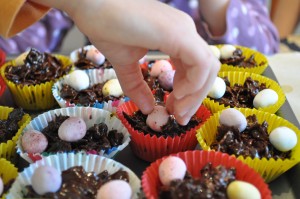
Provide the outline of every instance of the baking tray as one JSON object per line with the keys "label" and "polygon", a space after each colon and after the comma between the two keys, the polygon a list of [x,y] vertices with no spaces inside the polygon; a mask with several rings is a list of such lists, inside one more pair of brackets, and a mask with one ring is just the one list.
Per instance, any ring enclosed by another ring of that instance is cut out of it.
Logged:
{"label": "baking tray", "polygon": [[[272,197],[275,199],[300,199],[300,164],[298,164],[292,168],[288,171],[270,183],[269,182],[269,186],[272,192]],[[143,172],[150,163],[142,160],[135,156],[131,150],[129,144],[125,149],[118,153],[114,159],[119,162],[123,164],[129,168],[134,172],[135,172],[137,176],[141,177]],[[296,118],[287,100],[284,104],[279,110],[277,114],[286,119],[292,123],[300,129],[299,123]],[[147,58],[148,60],[163,59],[168,58],[168,57],[158,52],[152,51],[148,53]],[[18,155],[14,163],[18,167],[20,172],[29,165],[29,164]],[[268,66],[263,75],[267,76],[276,81],[277,81],[276,77],[271,68]],[[38,113],[33,113],[34,116]]]}

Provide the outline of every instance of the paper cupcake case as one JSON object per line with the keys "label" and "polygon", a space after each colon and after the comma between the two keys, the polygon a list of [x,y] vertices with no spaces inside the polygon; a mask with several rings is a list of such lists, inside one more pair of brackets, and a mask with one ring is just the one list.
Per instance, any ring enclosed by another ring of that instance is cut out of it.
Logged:
{"label": "paper cupcake case", "polygon": [[[9,140],[6,142],[0,143],[0,158],[4,158],[8,160],[11,160],[15,158],[16,149],[15,149],[17,141],[18,140],[20,136],[22,131],[29,122],[30,122],[31,118],[28,114],[25,114],[22,118],[22,120],[18,122],[19,129],[18,130],[11,140]],[[0,120],[5,120],[8,118],[9,114],[9,113],[13,111],[13,108],[2,106],[0,106]]]}
{"label": "paper cupcake case", "polygon": [[[270,199],[272,198],[270,189],[258,173],[242,162],[234,157],[224,153],[211,151],[204,151],[196,150],[194,151],[190,151],[180,152],[175,154],[171,154],[171,156],[176,156],[182,159],[185,163],[187,167],[187,171],[189,171],[194,178],[197,177],[197,178],[201,177],[200,175],[200,171],[207,163],[211,162],[214,167],[221,165],[225,166],[227,168],[234,167],[236,170],[236,176],[237,180],[245,181],[254,185],[259,191],[262,199]],[[147,199],[148,198],[158,198],[159,193],[159,189],[162,184],[159,179],[158,168],[162,161],[169,156],[165,156],[152,163],[146,169],[143,173],[141,179],[142,189]]]}
{"label": "paper cupcake case", "polygon": [[[89,76],[90,82],[90,86],[100,83],[103,83],[111,79],[113,79],[117,78],[114,69],[104,69],[100,68],[102,69],[94,69],[84,70],[87,74]],[[68,75],[66,76],[55,83],[52,88],[52,94],[57,102],[62,108],[67,107],[76,107],[74,106],[80,107],[83,105],[79,104],[75,104],[63,99],[60,95],[60,92],[68,77]],[[118,106],[125,102],[129,100],[129,98],[128,97],[124,97],[119,100],[115,100],[115,101],[110,100],[107,102],[98,102],[94,103],[92,107],[107,110],[111,112],[115,113]]]}
{"label": "paper cupcake case", "polygon": [[[11,81],[8,80],[5,75],[5,70],[7,66],[11,65],[15,65],[15,61],[13,60],[9,62],[8,62],[1,67],[1,74],[6,83],[10,90],[17,105],[18,106],[23,108],[27,110],[46,110],[52,108],[56,105],[56,102],[52,94],[51,89],[55,81],[55,80],[50,81],[43,83],[35,85],[20,85],[16,84]],[[61,55],[53,55],[63,62],[63,67],[66,67],[72,64],[68,57]]]}
{"label": "paper cupcake case", "polygon": [[[273,105],[264,108],[260,108],[256,109],[259,110],[271,113],[276,113],[285,102],[286,98],[284,93],[280,85],[275,81],[267,77],[257,74],[245,72],[240,72],[229,71],[225,72],[219,72],[218,76],[222,78],[227,76],[231,86],[235,84],[243,85],[247,78],[250,77],[254,80],[258,80],[259,84],[265,83],[267,88],[274,90],[278,95],[278,101]],[[213,99],[208,98],[208,97],[204,99],[203,104],[213,113],[215,113],[221,110],[223,110],[230,107],[213,100]]]}
{"label": "paper cupcake case", "polygon": [[[6,185],[11,182],[10,181],[15,179],[18,175],[18,170],[12,163],[5,159],[1,158],[0,159],[0,176],[5,186]],[[0,194],[0,198],[3,198],[4,199],[6,194],[7,193],[3,193],[2,196]]]}
{"label": "paper cupcake case", "polygon": [[[246,57],[244,58],[247,59],[253,55],[254,55],[254,59],[256,63],[261,64],[259,63],[263,63],[262,65],[250,68],[248,67],[242,67],[225,64],[222,64],[221,67],[220,72],[227,71],[234,71],[247,72],[259,74],[262,74],[268,66],[268,64],[269,64],[266,56],[260,52],[250,48],[242,46],[237,45],[233,45],[237,48],[239,48],[243,51],[242,55]],[[219,48],[219,49],[224,45],[217,45],[215,46]]]}
{"label": "paper cupcake case", "polygon": [[89,107],[67,107],[69,108],[64,108],[52,110],[39,115],[30,122],[24,129],[17,143],[17,153],[23,158],[30,163],[34,162],[45,157],[55,153],[44,152],[40,154],[33,154],[25,152],[22,147],[21,140],[23,134],[28,130],[33,129],[41,131],[48,126],[48,122],[52,121],[55,117],[55,115],[72,116],[80,117],[84,120],[86,124],[88,129],[94,125],[103,122],[108,126],[108,130],[112,130],[112,129],[116,130],[124,135],[123,144],[117,147],[114,147],[108,150],[100,150],[97,152],[93,150],[87,151],[82,152],[101,155],[105,157],[112,158],[119,152],[125,148],[129,143],[131,139],[129,134],[127,130],[116,116],[112,116],[111,112],[100,109]]}
{"label": "paper cupcake case", "polygon": [[[268,128],[267,130],[269,134],[273,129],[281,126],[285,126],[291,129],[296,133],[298,141],[297,145],[291,150],[291,157],[286,159],[279,159],[275,160],[274,158],[266,159],[267,158],[258,159],[260,158],[255,158],[239,156],[237,158],[255,170],[264,178],[266,182],[270,182],[275,179],[298,163],[300,162],[300,142],[299,144],[300,136],[300,130],[294,125],[288,121],[283,118],[276,115],[261,111],[255,110],[256,109],[239,108],[238,110],[242,112],[246,117],[250,115],[256,115],[259,124],[265,121],[268,123]],[[197,139],[202,149],[210,151],[211,150],[210,146],[215,139],[217,131],[217,126],[219,126],[219,119],[221,111],[216,113],[211,117],[207,121],[201,128],[197,129]]]}
{"label": "paper cupcake case", "polygon": [[138,198],[138,194],[140,190],[140,180],[130,169],[118,162],[108,158],[102,156],[82,153],[57,153],[59,154],[49,156],[32,164],[31,164],[20,173],[19,174],[6,197],[9,199],[12,198],[22,198],[24,189],[26,185],[31,185],[31,178],[36,168],[43,165],[53,166],[60,172],[72,167],[77,166],[82,166],[86,172],[92,172],[99,173],[106,170],[111,174],[121,169],[128,172],[129,176],[129,182],[133,192],[133,198]]}
{"label": "paper cupcake case", "polygon": [[201,106],[196,113],[196,116],[202,120],[202,123],[186,132],[186,133],[179,136],[174,136],[174,138],[170,137],[165,138],[162,136],[159,137],[155,135],[153,136],[147,135],[143,132],[134,129],[124,117],[123,112],[127,113],[129,115],[133,115],[133,113],[139,109],[131,100],[119,106],[117,110],[117,114],[120,119],[124,125],[128,130],[131,136],[131,140],[130,145],[132,150],[135,155],[142,159],[146,161],[151,162],[166,155],[179,152],[188,150],[192,150],[196,148],[197,142],[195,135],[196,129],[200,127],[211,115],[209,110],[205,106]]}

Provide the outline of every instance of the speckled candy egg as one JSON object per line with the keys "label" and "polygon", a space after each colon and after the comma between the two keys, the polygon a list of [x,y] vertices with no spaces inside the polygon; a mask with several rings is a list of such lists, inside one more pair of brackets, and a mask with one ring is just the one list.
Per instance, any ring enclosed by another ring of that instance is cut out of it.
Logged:
{"label": "speckled candy egg", "polygon": [[66,119],[61,125],[58,130],[58,135],[60,139],[69,142],[73,142],[77,141],[81,139],[86,135],[87,127],[85,122],[82,118],[78,117],[69,117],[71,118]]}
{"label": "speckled candy egg", "polygon": [[232,45],[223,45],[220,49],[221,56],[219,56],[223,59],[227,59],[230,58],[233,54],[233,53],[236,49],[236,47]]}
{"label": "speckled candy egg", "polygon": [[50,192],[52,193],[58,191],[60,188],[62,183],[62,179],[61,175],[59,171],[53,167],[49,166],[39,166],[34,172],[31,179],[32,186],[35,192],[41,195]]}
{"label": "speckled candy egg", "polygon": [[23,65],[24,64],[24,60],[25,60],[27,56],[29,51],[28,51],[26,52],[25,52],[19,55],[14,61],[15,61],[15,65],[18,66]]}
{"label": "speckled candy egg", "polygon": [[158,77],[158,81],[161,87],[164,89],[169,91],[173,89],[173,81],[175,73],[175,70],[171,70],[169,71],[165,71],[161,73]]}
{"label": "speckled candy egg", "polygon": [[222,78],[218,77],[217,76],[213,84],[213,85],[210,90],[208,94],[208,96],[214,99],[218,99],[222,97],[223,97],[223,94],[224,96],[226,90],[226,86],[225,82]]}
{"label": "speckled candy egg", "polygon": [[130,186],[126,181],[122,180],[113,180],[106,183],[102,186],[100,188],[97,193],[96,199],[130,199],[132,195],[132,190]]}
{"label": "speckled candy egg", "polygon": [[84,71],[80,70],[76,70],[72,72],[66,77],[65,83],[69,85],[77,91],[80,91],[88,88],[89,86],[89,77]]}
{"label": "speckled candy egg", "polygon": [[0,176],[0,196],[1,196],[4,190],[4,184],[2,179]]}
{"label": "speckled candy egg", "polygon": [[102,92],[104,96],[110,96],[119,97],[123,95],[124,94],[120,84],[118,80],[119,79],[111,79],[107,81],[104,85],[102,89]]}
{"label": "speckled candy egg", "polygon": [[220,59],[221,55],[221,53],[218,47],[217,47],[213,45],[209,45],[210,48],[217,59]]}
{"label": "speckled candy egg", "polygon": [[150,72],[150,76],[154,77],[158,77],[160,73],[165,72],[163,71],[168,71],[173,70],[172,67],[171,63],[169,61],[165,60],[157,60],[152,66]]}
{"label": "speckled candy egg", "polygon": [[227,195],[229,199],[260,199],[261,197],[261,195],[259,191],[255,186],[250,183],[242,181],[236,180],[232,182],[231,182],[227,188]]}
{"label": "speckled candy egg", "polygon": [[292,149],[296,146],[297,142],[297,136],[295,132],[291,129],[287,127],[281,126],[283,127],[278,127],[272,130],[269,136],[269,139],[272,145],[278,150],[284,152],[288,151]]}
{"label": "speckled candy egg", "polygon": [[160,105],[156,105],[154,108],[154,110],[147,116],[146,123],[151,129],[157,132],[161,132],[162,129],[160,128],[164,125],[167,124],[167,123],[169,119],[169,115],[167,111],[166,107]]}
{"label": "speckled candy egg", "polygon": [[185,163],[181,158],[173,156],[170,156],[163,160],[159,166],[159,172],[158,170],[159,176],[159,178],[163,185],[167,185],[168,186],[172,180],[180,179],[182,180],[186,174],[187,168]]}
{"label": "speckled candy egg", "polygon": [[21,143],[24,151],[28,153],[40,153],[44,152],[48,145],[48,141],[45,135],[42,133],[36,130],[32,130],[25,131],[21,138]]}
{"label": "speckled candy egg", "polygon": [[219,122],[224,125],[231,126],[238,128],[240,132],[244,131],[246,129],[247,123],[246,117],[238,110],[233,108],[230,108],[223,110],[220,115]]}
{"label": "speckled candy egg", "polygon": [[105,57],[95,46],[91,46],[91,48],[87,51],[86,58],[96,64],[100,65],[104,63],[105,61]]}
{"label": "speckled candy egg", "polygon": [[278,100],[278,95],[274,90],[270,89],[265,89],[261,91],[254,97],[253,104],[253,106],[256,108],[263,108],[276,104],[276,103]]}

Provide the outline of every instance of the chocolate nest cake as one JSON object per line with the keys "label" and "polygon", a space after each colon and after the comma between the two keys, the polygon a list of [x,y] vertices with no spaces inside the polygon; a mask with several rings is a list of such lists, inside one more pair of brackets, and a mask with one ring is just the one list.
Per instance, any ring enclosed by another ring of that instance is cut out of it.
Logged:
{"label": "chocolate nest cake", "polygon": [[82,70],[91,69],[107,68],[108,69],[113,68],[112,64],[111,64],[106,58],[104,63],[100,65],[96,64],[88,59],[87,60],[86,55],[88,51],[83,48],[80,49],[82,50],[77,52],[78,59],[74,64],[77,68]]}
{"label": "chocolate nest cake", "polygon": [[241,155],[245,157],[258,158],[264,158],[271,159],[269,158],[280,159],[290,158],[290,151],[284,152],[279,151],[270,143],[269,139],[269,135],[267,131],[268,124],[265,120],[262,124],[259,124],[255,115],[251,115],[246,118],[247,120],[247,127],[243,132],[239,132],[237,128],[224,125],[218,126],[217,131],[216,138],[214,142],[210,146],[212,150],[223,152],[231,155],[233,154],[237,156]]}
{"label": "chocolate nest cake", "polygon": [[226,106],[230,106],[231,108],[235,107],[240,108],[254,108],[253,103],[254,97],[262,90],[267,89],[267,87],[265,83],[261,83],[261,84],[257,81],[252,79],[251,77],[248,77],[245,81],[243,85],[235,84],[232,87],[227,77],[222,78],[224,79],[226,86],[226,90],[224,96],[219,99],[214,99],[209,97],[210,99],[225,105]]}
{"label": "chocolate nest cake", "polygon": [[60,95],[64,100],[68,101],[72,104],[79,104],[85,106],[92,106],[97,102],[101,103],[104,102],[108,102],[109,100],[113,101],[121,99],[119,98],[121,97],[108,96],[104,96],[102,92],[102,89],[105,83],[98,83],[89,88],[80,91],[76,91],[75,89],[70,86],[66,84],[63,85],[61,90],[60,91]]}
{"label": "chocolate nest cake", "polygon": [[159,198],[164,199],[190,198],[208,199],[209,198],[220,199],[224,199],[228,198],[226,192],[227,187],[232,181],[236,180],[236,172],[235,168],[230,168],[228,169],[221,165],[217,166],[218,167],[213,167],[211,163],[209,163],[203,167],[200,172],[202,177],[198,178],[193,178],[187,171],[183,180],[172,180],[170,186],[164,186],[160,187]]}
{"label": "chocolate nest cake", "polygon": [[82,150],[91,151],[109,150],[122,144],[123,142],[124,135],[116,130],[109,130],[105,123],[94,124],[94,126],[89,128],[85,136],[81,139],[75,142],[67,142],[60,139],[58,135],[58,130],[60,126],[65,120],[69,118],[69,116],[56,116],[56,118],[48,123],[48,126],[41,131],[46,137],[48,141],[48,145],[45,151],[49,153],[53,152],[54,153],[58,152],[71,151],[78,151]]}
{"label": "chocolate nest cake", "polygon": [[42,53],[37,50],[32,48],[29,52],[24,61],[24,65],[14,66],[10,65],[6,67],[5,74],[6,78],[16,84],[25,85],[34,85],[39,84],[58,79],[69,72],[71,68],[71,65],[67,67],[63,68],[63,63],[57,58],[48,53]]}
{"label": "chocolate nest cake", "polygon": [[19,108],[17,109],[15,109],[11,112],[10,113],[7,119],[8,120],[0,120],[0,143],[6,142],[14,137],[18,130],[19,129],[18,122],[22,120],[23,115],[25,114],[23,110],[24,109]]}
{"label": "chocolate nest cake", "polygon": [[247,59],[243,55],[243,51],[239,48],[237,48],[233,53],[233,54],[230,58],[226,59],[220,59],[220,63],[230,65],[238,67],[251,68],[264,65],[265,64],[264,62],[258,63],[256,62],[254,58],[255,56],[254,54],[252,55]]}
{"label": "chocolate nest cake", "polygon": [[[198,118],[194,115],[186,126],[182,126],[177,123],[175,119],[171,114],[169,117],[169,119],[166,125],[162,126],[162,131],[158,133],[150,128],[146,123],[147,115],[145,115],[139,110],[132,115],[128,115],[124,111],[123,114],[125,118],[134,129],[144,133],[146,134],[150,134],[151,136],[155,135],[159,137],[161,136],[165,137],[165,138],[169,136],[173,137],[175,136],[179,136],[185,133],[191,129],[195,127],[202,122],[201,119]],[[155,92],[154,96],[157,104],[164,105],[163,100],[165,93],[166,92],[161,89],[157,89]]]}
{"label": "chocolate nest cake", "polygon": [[43,195],[37,194],[33,189],[31,185],[27,185],[23,193],[25,198],[53,198],[60,199],[73,198],[88,199],[95,198],[98,190],[102,185],[112,180],[116,179],[123,180],[129,183],[129,176],[127,172],[120,170],[110,175],[107,170],[101,172],[101,173],[97,174],[94,172],[86,172],[82,166],[76,166],[66,170],[62,172],[62,185],[59,191],[52,193],[47,193]]}

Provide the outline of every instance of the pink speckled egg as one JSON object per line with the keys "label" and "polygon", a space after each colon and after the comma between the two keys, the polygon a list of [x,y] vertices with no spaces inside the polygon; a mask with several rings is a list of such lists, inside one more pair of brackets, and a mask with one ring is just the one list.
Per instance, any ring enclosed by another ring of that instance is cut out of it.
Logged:
{"label": "pink speckled egg", "polygon": [[60,188],[62,183],[62,179],[61,175],[59,171],[53,167],[49,166],[39,166],[34,172],[31,179],[32,186],[35,192],[41,195],[50,192],[52,193],[58,191]]}
{"label": "pink speckled egg", "polygon": [[154,108],[154,110],[147,116],[146,123],[151,129],[157,132],[161,132],[162,129],[160,128],[164,125],[167,124],[167,123],[169,119],[169,115],[167,111],[166,107],[160,105],[156,105]]}
{"label": "pink speckled egg", "polygon": [[98,49],[93,46],[87,51],[86,58],[88,59],[94,63],[100,65],[104,63],[105,61],[105,57]]}
{"label": "pink speckled egg", "polygon": [[153,77],[158,77],[160,73],[165,72],[163,71],[168,71],[173,70],[172,67],[171,63],[169,61],[165,60],[157,60],[152,66],[150,71],[150,75]]}
{"label": "pink speckled egg", "polygon": [[24,151],[28,153],[41,153],[46,149],[48,145],[48,141],[45,135],[42,133],[36,130],[32,130],[25,131],[21,138],[21,143]]}
{"label": "pink speckled egg", "polygon": [[220,123],[221,124],[229,126],[232,126],[238,128],[240,132],[244,131],[246,129],[247,123],[246,117],[238,110],[233,108],[230,108],[223,110],[221,114],[219,119]]}
{"label": "pink speckled egg", "polygon": [[61,125],[58,130],[58,135],[60,139],[69,142],[73,142],[77,141],[81,139],[86,135],[87,127],[85,122],[82,118],[78,117],[69,117],[71,118],[66,119]]}
{"label": "pink speckled egg", "polygon": [[172,180],[180,179],[182,180],[186,174],[187,168],[185,163],[181,158],[173,156],[170,156],[163,160],[159,166],[159,178],[163,185],[167,185],[168,186]]}
{"label": "pink speckled egg", "polygon": [[96,199],[130,199],[132,195],[132,190],[130,186],[126,181],[122,180],[113,180],[106,183],[102,186],[100,188],[97,193]]}
{"label": "pink speckled egg", "polygon": [[173,89],[173,81],[175,73],[175,70],[168,70],[170,71],[165,71],[161,73],[158,77],[158,81],[161,87],[164,89],[169,91]]}

